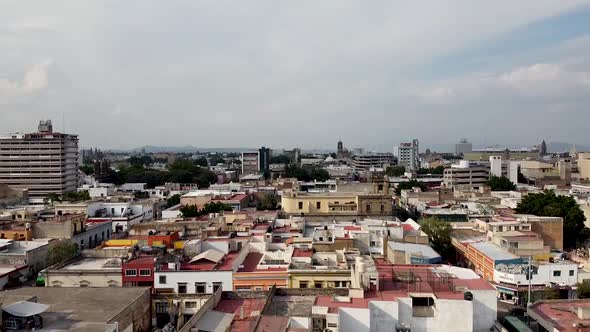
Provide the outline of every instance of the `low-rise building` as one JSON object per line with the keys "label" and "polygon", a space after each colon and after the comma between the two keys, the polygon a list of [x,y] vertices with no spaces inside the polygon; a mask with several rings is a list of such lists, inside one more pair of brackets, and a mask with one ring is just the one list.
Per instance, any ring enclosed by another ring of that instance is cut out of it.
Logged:
{"label": "low-rise building", "polygon": [[403,243],[401,242],[389,241],[387,251],[387,260],[393,264],[434,264],[441,263],[441,256],[433,249],[429,245],[421,244]]}
{"label": "low-rise building", "polygon": [[533,327],[538,331],[568,332],[581,331],[586,331],[590,325],[590,302],[587,298],[582,300],[549,300],[537,301],[527,308],[527,313],[533,321]]}
{"label": "low-rise building", "polygon": [[45,281],[46,287],[122,287],[122,270],[121,272],[122,260],[120,257],[90,257],[78,256],[71,259],[49,267],[42,271]]}
{"label": "low-rise building", "polygon": [[30,304],[26,307],[45,308],[38,314],[42,320],[35,320],[42,322],[42,326],[36,326],[36,330],[49,331],[75,331],[98,332],[135,331],[151,331],[151,301],[149,288],[104,288],[38,287],[24,287],[6,291],[0,293],[0,301],[2,305],[3,327],[21,330],[25,329],[26,318],[33,316],[23,317],[24,312],[17,309],[24,303]]}
{"label": "low-rise building", "polygon": [[19,266],[26,265],[27,269],[22,271],[26,278],[32,277],[47,266],[47,255],[52,239],[36,239],[32,241],[22,241],[4,240],[0,239],[0,264],[5,265]]}

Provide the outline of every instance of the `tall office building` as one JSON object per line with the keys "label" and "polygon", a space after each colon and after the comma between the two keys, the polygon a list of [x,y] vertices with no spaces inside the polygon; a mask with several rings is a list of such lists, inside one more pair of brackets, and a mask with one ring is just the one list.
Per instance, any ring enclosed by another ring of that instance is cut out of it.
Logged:
{"label": "tall office building", "polygon": [[60,195],[66,192],[75,192],[78,186],[78,136],[74,135],[54,132],[51,121],[40,121],[37,133],[0,135],[0,183],[9,185],[11,187],[28,189],[29,199],[32,203],[41,203],[44,197],[51,193]]}
{"label": "tall office building", "polygon": [[473,147],[471,142],[470,142],[466,139],[462,138],[464,139],[460,139],[458,143],[456,143],[455,148],[455,155],[459,156],[463,156],[463,154],[472,152]]}
{"label": "tall office building", "polygon": [[415,170],[419,168],[419,143],[418,139],[413,139],[411,143],[401,143],[398,147],[398,164],[405,167],[408,170]]}
{"label": "tall office building", "polygon": [[261,172],[265,172],[270,170],[269,164],[270,166],[271,153],[271,149],[269,148],[265,148],[264,146],[259,149],[259,171]]}

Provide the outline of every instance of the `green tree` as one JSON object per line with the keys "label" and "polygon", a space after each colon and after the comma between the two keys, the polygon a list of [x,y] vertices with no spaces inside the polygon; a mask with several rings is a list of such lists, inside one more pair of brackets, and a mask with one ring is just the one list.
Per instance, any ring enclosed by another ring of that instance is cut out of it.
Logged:
{"label": "green tree", "polygon": [[95,173],[94,166],[90,164],[83,164],[85,165],[81,165],[79,168],[83,173],[87,175],[91,175]]}
{"label": "green tree", "polygon": [[267,210],[277,210],[278,208],[278,199],[276,195],[272,194],[266,194],[257,204],[256,209],[260,211]]}
{"label": "green tree", "polygon": [[288,164],[291,162],[290,158],[286,155],[281,154],[281,155],[272,156],[270,160],[270,163],[273,164]]}
{"label": "green tree", "polygon": [[200,211],[196,205],[188,205],[181,208],[180,209],[180,213],[181,211],[183,217],[186,218],[190,218],[197,217],[201,216]]}
{"label": "green tree", "polygon": [[578,299],[586,299],[590,298],[590,282],[583,282],[577,284],[577,293]]}
{"label": "green tree", "polygon": [[387,176],[391,176],[398,177],[404,175],[405,171],[405,167],[403,166],[391,166],[386,168],[385,173]]}
{"label": "green tree", "polygon": [[428,236],[429,241],[433,249],[439,253],[443,257],[450,258],[453,248],[451,242],[451,235],[452,227],[450,223],[442,221],[433,218],[429,218],[421,221],[421,228]]}
{"label": "green tree", "polygon": [[328,172],[324,169],[316,167],[315,167],[311,169],[310,176],[313,181],[314,180],[318,181],[322,181],[322,182],[330,179],[330,176]]}
{"label": "green tree", "polygon": [[61,200],[61,199],[58,194],[52,193],[48,193],[43,200],[43,202],[45,205],[52,204],[55,202],[60,202]]}
{"label": "green tree", "polygon": [[564,219],[563,228],[563,242],[564,248],[575,248],[578,243],[586,241],[590,233],[590,229],[586,228],[584,224],[586,218],[574,198],[568,196],[556,195],[554,191],[547,190],[541,193],[531,193],[524,196],[515,209],[517,213],[526,214],[531,214],[541,216],[561,217]]}
{"label": "green tree", "polygon": [[72,202],[86,201],[91,199],[88,191],[86,190],[82,190],[84,191],[76,192],[66,192],[62,195],[61,200],[65,201]]}
{"label": "green tree", "polygon": [[179,194],[175,194],[167,199],[167,206],[168,208],[180,204],[180,196]]}
{"label": "green tree", "polygon": [[201,211],[203,215],[205,214],[214,213],[218,213],[224,211],[231,211],[233,210],[231,206],[227,204],[220,202],[209,202],[207,203],[206,203]]}
{"label": "green tree", "polygon": [[487,180],[487,185],[490,186],[492,191],[507,191],[516,190],[516,185],[510,181],[507,177],[503,176],[499,177],[495,176],[492,175],[488,181]]}
{"label": "green tree", "polygon": [[196,165],[204,167],[208,167],[208,162],[206,158],[204,157],[203,157],[196,159],[194,162]]}
{"label": "green tree", "polygon": [[69,240],[63,240],[50,247],[48,251],[46,260],[47,266],[50,266],[62,262],[75,256],[78,254],[78,245]]}
{"label": "green tree", "polygon": [[421,189],[422,191],[426,191],[427,189],[427,185],[422,182],[418,181],[415,179],[411,179],[411,180],[404,182],[400,182],[396,188],[395,191],[396,195],[400,195],[402,190],[411,189],[417,187]]}

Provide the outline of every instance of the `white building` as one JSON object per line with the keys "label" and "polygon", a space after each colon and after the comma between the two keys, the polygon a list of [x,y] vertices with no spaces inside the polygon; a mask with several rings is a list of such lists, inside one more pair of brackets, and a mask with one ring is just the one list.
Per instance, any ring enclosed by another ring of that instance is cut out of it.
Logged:
{"label": "white building", "polygon": [[91,185],[87,184],[83,185],[76,190],[79,192],[84,191],[88,191],[90,198],[106,198],[110,196],[114,193],[115,188],[114,184],[106,183],[95,183]]}
{"label": "white building", "polygon": [[99,202],[88,205],[87,209],[88,221],[99,220],[112,220],[112,231],[116,233],[126,231],[133,225],[146,221],[152,220],[154,214],[153,205],[147,204],[132,204],[129,202],[118,203],[120,202]]}
{"label": "white building", "polygon": [[[363,274],[361,266],[358,270],[353,269],[353,286],[348,296],[318,296],[311,310],[315,317],[325,317],[326,328],[334,332],[356,332],[393,331],[397,330],[417,332],[428,331],[488,331],[493,327],[497,317],[497,301],[495,289],[471,270],[443,265],[438,266],[412,267],[392,265],[377,265],[379,278],[369,282],[378,288],[368,297],[363,290],[367,285],[359,289],[357,281]],[[406,276],[414,276],[418,281],[407,283]]]}
{"label": "white building", "polygon": [[502,177],[502,157],[500,156],[491,156],[489,157],[490,167],[490,176]]}
{"label": "white building", "polygon": [[419,142],[416,138],[410,143],[401,143],[398,147],[398,164],[405,167],[408,170],[415,170],[419,168]]}
{"label": "white building", "polygon": [[[572,262],[559,260],[553,263],[545,262],[534,262],[532,268],[533,272],[531,282],[532,285],[542,285],[549,286],[553,285],[560,286],[574,286],[578,281],[578,265]],[[528,285],[529,281],[526,277],[526,273],[528,264],[498,264],[495,269],[493,278],[494,282],[512,285]]]}

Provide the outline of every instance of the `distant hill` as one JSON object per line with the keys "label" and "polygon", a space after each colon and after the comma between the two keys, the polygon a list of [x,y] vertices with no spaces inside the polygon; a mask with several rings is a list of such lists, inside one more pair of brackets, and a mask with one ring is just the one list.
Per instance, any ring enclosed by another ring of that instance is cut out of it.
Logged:
{"label": "distant hill", "polygon": [[256,149],[250,148],[206,148],[191,146],[190,145],[178,147],[170,146],[171,147],[161,146],[151,146],[150,145],[130,150],[136,152],[141,151],[145,149],[145,153],[164,153],[168,152],[175,153],[192,153],[197,151],[202,152],[222,152],[220,153],[236,152],[251,151]]}

